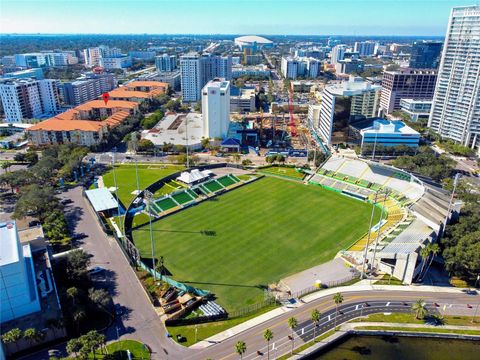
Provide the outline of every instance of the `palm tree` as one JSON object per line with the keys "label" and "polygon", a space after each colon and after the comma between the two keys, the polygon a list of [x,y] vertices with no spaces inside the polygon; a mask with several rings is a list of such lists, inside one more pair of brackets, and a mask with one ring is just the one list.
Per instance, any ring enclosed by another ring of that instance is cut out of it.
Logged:
{"label": "palm tree", "polygon": [[336,293],[333,297],[333,299],[336,305],[336,312],[335,317],[334,328],[336,331],[336,327],[338,312],[338,305],[342,303],[344,299],[341,293]]}
{"label": "palm tree", "polygon": [[6,344],[13,343],[14,343],[17,350],[18,350],[18,342],[22,337],[22,331],[18,328],[14,328],[12,329],[1,336],[2,341]]}
{"label": "palm tree", "polygon": [[78,288],[75,287],[71,287],[67,289],[66,293],[68,298],[70,298],[72,302],[72,304],[75,308],[77,298],[79,294],[79,292]]}
{"label": "palm tree", "polygon": [[427,262],[427,259],[430,253],[430,244],[427,244],[426,246],[421,249],[420,250],[420,255],[422,258],[422,266],[419,274],[419,278],[420,280]]}
{"label": "palm tree", "polygon": [[288,325],[291,329],[291,337],[292,345],[291,354],[293,354],[294,344],[294,329],[297,327],[298,323],[297,319],[294,317],[292,317],[288,319]]}
{"label": "palm tree", "polygon": [[270,329],[266,329],[263,335],[264,338],[267,342],[267,360],[269,360],[269,352],[270,348],[269,347],[269,343],[273,338],[273,333]]}
{"label": "palm tree", "polygon": [[436,243],[429,245],[431,255],[429,263],[427,266],[427,267],[423,276],[424,276],[427,274],[430,267],[433,262],[433,261],[436,256],[440,251],[440,248],[438,244]]}
{"label": "palm tree", "polygon": [[415,314],[415,318],[418,320],[423,319],[428,313],[428,309],[426,308],[426,304],[424,300],[423,299],[419,299],[413,304],[412,305],[412,310]]}
{"label": "palm tree", "polygon": [[8,172],[8,170],[11,166],[12,164],[9,162],[5,162],[3,163],[2,163],[1,167],[6,171],[4,172]]}
{"label": "palm tree", "polygon": [[77,354],[80,350],[82,348],[82,344],[80,340],[78,338],[74,338],[74,339],[69,340],[67,344],[66,349],[69,354],[73,354],[72,353],[76,356],[74,357],[77,358]]}
{"label": "palm tree", "polygon": [[314,331],[313,340],[315,343],[316,333],[316,327],[317,327],[321,317],[321,313],[316,309],[314,309],[311,313],[311,319],[313,323],[314,327]]}
{"label": "palm tree", "polygon": [[84,310],[80,308],[73,312],[72,318],[75,324],[76,324],[77,332],[78,333],[79,333],[79,329],[80,323],[86,316],[86,314]]}
{"label": "palm tree", "polygon": [[246,344],[244,341],[238,341],[235,345],[235,349],[238,354],[239,354],[241,359],[243,358],[243,354],[245,353],[247,349]]}

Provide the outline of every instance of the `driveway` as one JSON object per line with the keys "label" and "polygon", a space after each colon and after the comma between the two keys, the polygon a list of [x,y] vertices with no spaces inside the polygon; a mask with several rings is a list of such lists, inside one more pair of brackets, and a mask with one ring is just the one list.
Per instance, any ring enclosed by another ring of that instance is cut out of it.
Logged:
{"label": "driveway", "polygon": [[98,283],[109,291],[115,304],[119,304],[123,311],[123,315],[119,317],[107,331],[107,340],[117,340],[117,335],[122,339],[135,339],[149,345],[152,350],[152,359],[182,359],[182,353],[187,350],[166,337],[166,331],[137,278],[114,238],[107,237],[102,230],[94,213],[87,200],[82,195],[82,187],[76,187],[61,194],[60,198],[69,198],[74,202],[65,209],[68,222],[74,233],[85,236],[78,245],[82,247],[86,252],[92,254],[91,266],[99,266],[106,269],[103,275],[97,277]]}

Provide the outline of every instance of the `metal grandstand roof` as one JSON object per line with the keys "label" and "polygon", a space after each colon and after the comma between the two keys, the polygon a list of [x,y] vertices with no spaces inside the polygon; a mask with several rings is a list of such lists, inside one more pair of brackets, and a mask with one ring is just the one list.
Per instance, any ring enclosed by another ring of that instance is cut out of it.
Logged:
{"label": "metal grandstand roof", "polygon": [[99,188],[95,189],[84,191],[95,210],[97,212],[109,210],[117,208],[118,204],[116,200],[107,188]]}
{"label": "metal grandstand roof", "polygon": [[433,232],[433,230],[427,226],[420,220],[414,220],[405,230],[381,251],[383,253],[411,253],[416,251],[430,236]]}

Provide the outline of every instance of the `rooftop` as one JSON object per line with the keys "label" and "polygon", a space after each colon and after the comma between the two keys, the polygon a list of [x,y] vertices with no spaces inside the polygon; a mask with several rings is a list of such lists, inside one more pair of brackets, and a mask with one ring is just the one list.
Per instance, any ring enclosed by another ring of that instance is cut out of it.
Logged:
{"label": "rooftop", "polygon": [[363,133],[398,133],[408,135],[415,135],[419,136],[419,133],[399,120],[375,119],[373,119],[373,123],[369,126],[365,127],[360,131]]}
{"label": "rooftop", "polygon": [[169,86],[168,83],[156,81],[133,81],[125,85],[125,87],[151,87],[166,88]]}
{"label": "rooftop", "polygon": [[119,100],[111,100],[107,102],[107,104],[102,100],[93,100],[80,105],[79,105],[74,109],[79,110],[89,111],[93,109],[108,108],[108,109],[117,108],[123,108],[134,109],[138,107],[138,104],[134,102]]}
{"label": "rooftop", "polygon": [[96,132],[103,126],[103,122],[99,121],[79,120],[71,120],[66,119],[64,120],[56,118],[51,118],[36,124],[27,130],[32,131],[42,130],[47,131],[73,131],[77,130],[86,131],[92,131]]}
{"label": "rooftop", "polygon": [[2,266],[17,262],[19,261],[18,241],[17,236],[17,232],[16,225],[14,221],[8,221],[6,222],[0,223],[0,266]]}
{"label": "rooftop", "polygon": [[328,85],[325,89],[331,93],[335,95],[346,96],[350,96],[359,95],[367,91],[380,91],[382,87],[379,85],[374,85],[366,81],[359,77],[350,76],[348,81],[339,82]]}
{"label": "rooftop", "polygon": [[98,188],[94,189],[85,191],[85,193],[96,212],[100,212],[117,208],[118,204],[117,200],[113,196],[110,191],[106,188]]}

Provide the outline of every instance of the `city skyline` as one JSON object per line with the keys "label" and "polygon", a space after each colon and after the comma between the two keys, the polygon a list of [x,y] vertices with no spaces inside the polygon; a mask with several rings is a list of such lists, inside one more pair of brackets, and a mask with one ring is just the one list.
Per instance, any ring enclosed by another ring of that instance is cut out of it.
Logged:
{"label": "city skyline", "polygon": [[[177,1],[173,3],[164,1],[155,2],[147,1],[130,2],[105,0],[101,3],[88,1],[30,1],[3,1],[0,9],[2,13],[2,22],[0,32],[4,34],[101,34],[232,34],[299,35],[393,36],[444,36],[449,15],[452,7],[471,5],[471,1],[444,0],[440,1],[363,1],[361,9],[358,2],[350,0],[334,1],[272,1],[268,0],[255,2],[250,0],[240,1]],[[136,18],[143,21],[132,21]]]}

